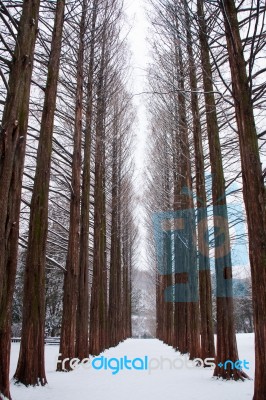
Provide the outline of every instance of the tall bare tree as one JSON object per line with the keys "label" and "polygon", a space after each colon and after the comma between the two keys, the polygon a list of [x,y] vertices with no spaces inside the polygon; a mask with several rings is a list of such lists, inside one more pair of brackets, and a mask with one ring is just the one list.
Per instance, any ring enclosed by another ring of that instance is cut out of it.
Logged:
{"label": "tall bare tree", "polygon": [[10,73],[7,88],[7,96],[1,124],[0,141],[0,177],[1,181],[0,196],[0,209],[1,213],[0,232],[0,250],[1,254],[0,263],[0,349],[1,353],[0,368],[0,395],[10,399],[9,378],[11,323],[11,311],[15,281],[15,277],[17,264],[18,246],[20,204],[23,168],[24,164],[27,131],[29,111],[30,87],[33,65],[35,44],[38,30],[38,23],[40,0],[31,0],[23,3],[22,14],[19,24],[14,53],[10,65]]}
{"label": "tall bare tree", "polygon": [[238,361],[238,353],[235,332],[233,309],[232,266],[230,240],[227,205],[226,198],[226,191],[223,166],[219,134],[219,130],[212,78],[212,73],[207,36],[207,31],[202,0],[198,0],[198,14],[200,26],[201,61],[202,65],[203,81],[205,101],[207,127],[212,177],[212,193],[214,226],[217,231],[215,234],[215,257],[217,308],[217,361],[214,376],[222,377],[226,379],[243,379],[248,376],[242,371],[236,369],[229,371],[219,365],[229,359],[233,361]]}
{"label": "tall bare tree", "polygon": [[[69,358],[71,361],[76,355],[76,333],[77,311],[78,283],[79,262],[80,226],[80,202],[81,198],[80,194],[81,176],[81,156],[83,104],[84,68],[85,37],[86,31],[87,0],[83,0],[82,7],[82,11],[80,23],[79,44],[77,63],[77,78],[74,135],[74,143],[72,163],[71,199],[70,208],[69,235],[67,259],[66,260],[66,270],[64,278],[63,301],[63,311],[60,342],[60,352],[63,359]],[[64,364],[65,370],[70,370],[69,362]],[[62,362],[57,367],[58,371],[62,369]]]}
{"label": "tall bare tree", "polygon": [[[252,82],[251,77],[247,74],[242,41],[240,36],[240,32],[235,1],[231,0],[226,0],[219,3],[223,16],[231,72],[232,86],[239,141],[243,182],[243,192],[247,216],[249,240],[249,249],[251,268],[254,314],[255,344],[255,352],[256,358],[254,400],[262,399],[266,393],[266,293],[265,289],[266,281],[266,252],[265,248],[266,232],[265,188],[260,159],[259,148],[252,101]],[[252,52],[250,56],[250,63],[254,64],[256,53],[259,48],[259,44],[255,45],[255,36],[253,40]],[[256,12],[260,11],[261,1],[256,2]],[[258,23],[258,18],[256,21],[256,31]]]}
{"label": "tall bare tree", "polygon": [[208,243],[209,237],[207,217],[207,204],[205,178],[204,151],[203,152],[202,133],[198,90],[197,83],[197,68],[193,48],[193,39],[191,29],[191,21],[187,1],[185,0],[183,4],[185,17],[185,23],[187,39],[187,49],[189,65],[189,75],[191,95],[191,109],[193,121],[193,138],[195,153],[196,194],[197,196],[197,213],[199,261],[199,282],[200,304],[200,320],[201,342],[201,357],[203,360],[208,357],[214,357],[215,353],[212,311],[212,296],[210,266],[210,261]]}
{"label": "tall bare tree", "polygon": [[51,160],[54,118],[59,70],[64,16],[65,0],[59,0],[56,5],[54,25],[48,69],[44,103],[41,124],[37,158],[37,163],[31,204],[29,234],[25,273],[23,307],[23,322],[21,344],[19,358],[17,368],[14,377],[16,381],[28,385],[45,385],[47,382],[45,373],[44,346],[45,299],[45,270],[46,256],[45,258],[48,224],[48,202]]}
{"label": "tall bare tree", "polygon": [[107,294],[106,289],[107,281],[106,268],[107,270],[106,259],[106,229],[105,192],[105,147],[104,143],[105,139],[105,124],[104,126],[106,103],[105,90],[105,84],[106,78],[105,74],[106,64],[106,55],[107,35],[106,22],[104,22],[102,37],[101,56],[97,87],[97,105],[96,128],[95,169],[95,176],[94,199],[95,203],[94,210],[94,244],[93,267],[93,275],[91,299],[90,338],[90,354],[97,355],[105,348],[107,339],[107,329],[106,325],[107,321]]}
{"label": "tall bare tree", "polygon": [[87,86],[86,113],[84,147],[84,158],[82,182],[81,209],[80,245],[79,266],[78,294],[77,315],[76,348],[76,354],[79,359],[82,359],[88,356],[89,349],[88,345],[89,302],[88,282],[89,266],[89,243],[90,209],[90,193],[91,171],[91,146],[93,122],[93,84],[95,64],[95,54],[96,26],[98,10],[98,0],[94,0],[91,24],[91,36],[89,58]]}

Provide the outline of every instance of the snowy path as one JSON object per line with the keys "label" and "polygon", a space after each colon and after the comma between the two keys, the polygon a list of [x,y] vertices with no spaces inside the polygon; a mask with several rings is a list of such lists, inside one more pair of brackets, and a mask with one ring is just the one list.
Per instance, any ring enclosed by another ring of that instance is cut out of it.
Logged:
{"label": "snowy path", "polygon": [[[170,369],[170,362],[164,361],[163,369],[151,370],[122,370],[114,376],[111,370],[96,370],[92,368],[88,370],[80,368],[70,373],[55,373],[55,361],[58,354],[58,346],[46,346],[46,362],[47,378],[49,383],[46,387],[28,388],[12,384],[12,389],[13,400],[71,400],[75,399],[90,400],[120,400],[124,399],[131,400],[171,400],[175,399],[198,400],[230,400],[237,399],[251,400],[253,391],[253,381],[237,382],[224,382],[212,378],[212,371],[207,369],[194,367],[192,368]],[[130,359],[148,357],[154,368],[156,363],[155,358],[169,358],[172,362],[178,358],[177,367],[181,364],[180,358],[184,359],[170,347],[155,339],[147,340],[129,339],[117,347],[105,351],[102,355],[108,359],[113,357],[118,358],[126,356]],[[238,335],[239,354],[240,359],[246,359],[250,364],[249,376],[254,377],[254,350],[252,334]],[[16,365],[19,348],[19,344],[12,344],[12,353],[11,372],[13,375]]]}

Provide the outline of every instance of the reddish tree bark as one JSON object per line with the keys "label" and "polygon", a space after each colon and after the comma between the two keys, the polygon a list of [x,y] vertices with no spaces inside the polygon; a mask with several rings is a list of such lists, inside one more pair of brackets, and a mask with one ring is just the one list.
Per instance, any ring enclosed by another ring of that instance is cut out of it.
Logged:
{"label": "reddish tree bark", "polygon": [[8,85],[9,89],[7,95],[2,120],[0,136],[0,212],[1,216],[0,225],[0,341],[0,395],[10,399],[9,375],[11,336],[11,312],[13,297],[17,264],[20,206],[22,181],[24,162],[29,110],[30,88],[33,65],[34,52],[38,29],[38,23],[40,0],[33,0],[23,2],[22,16],[20,20],[14,55],[10,65],[10,73]]}
{"label": "reddish tree bark", "polygon": [[[81,146],[82,130],[83,96],[84,68],[84,52],[85,48],[84,43],[86,27],[87,0],[83,0],[81,21],[80,22],[80,29],[79,46],[77,64],[77,77],[76,100],[75,116],[74,135],[74,145],[72,163],[71,199],[70,208],[69,236],[67,257],[66,264],[66,271],[64,277],[63,302],[63,310],[60,343],[60,353],[62,359],[73,359],[75,356],[77,308],[77,293],[78,289],[77,284],[78,280],[79,262],[80,226],[80,202],[81,164]],[[68,360],[65,364],[65,370],[71,370]],[[62,371],[62,362],[57,367],[57,371]]]}
{"label": "reddish tree bark", "polygon": [[89,264],[89,232],[90,210],[90,167],[91,145],[92,122],[93,104],[93,84],[95,56],[95,31],[97,18],[98,0],[94,0],[91,27],[91,33],[90,54],[88,72],[87,94],[86,115],[86,122],[84,146],[84,160],[82,184],[81,207],[80,247],[79,266],[78,295],[77,314],[76,337],[76,356],[80,359],[88,358],[89,349],[88,345],[89,300],[88,284]]}
{"label": "reddish tree bark", "polygon": [[14,378],[18,382],[28,385],[45,385],[47,382],[45,372],[44,347],[45,303],[45,274],[46,246],[48,226],[48,202],[52,145],[54,118],[59,70],[64,14],[65,0],[58,0],[55,13],[55,19],[49,61],[44,104],[41,123],[40,134],[37,157],[37,163],[31,205],[28,246],[26,261],[24,285],[23,312],[22,334],[20,351],[18,363]]}
{"label": "reddish tree bark", "polygon": [[94,245],[93,268],[93,275],[91,299],[90,328],[90,354],[95,355],[99,354],[105,347],[107,340],[107,328],[106,324],[107,320],[107,278],[106,274],[107,270],[106,261],[106,226],[105,203],[105,166],[105,153],[104,142],[105,130],[104,123],[105,103],[104,82],[105,76],[104,76],[106,56],[105,51],[106,41],[104,27],[102,43],[100,68],[98,77],[97,94],[96,138],[95,161],[94,210]]}
{"label": "reddish tree bark", "polygon": [[223,13],[228,52],[231,73],[232,85],[239,139],[242,170],[243,186],[243,192],[248,224],[249,246],[249,250],[251,269],[254,315],[255,345],[255,371],[254,400],[260,400],[266,397],[266,281],[266,208],[265,210],[266,199],[264,182],[260,160],[259,149],[253,109],[250,85],[247,75],[242,43],[239,28],[235,3],[233,0],[226,0],[218,3]]}
{"label": "reddish tree bark", "polygon": [[120,333],[121,325],[121,273],[121,259],[119,227],[119,174],[118,167],[119,169],[118,154],[118,143],[117,115],[117,111],[114,114],[114,127],[113,125],[114,133],[113,143],[112,162],[112,205],[111,236],[110,272],[109,285],[109,308],[108,312],[109,326],[109,346],[115,346],[121,339]]}
{"label": "reddish tree bark", "polygon": [[[180,152],[179,179],[180,181],[178,186],[179,194],[176,189],[178,204],[174,205],[175,209],[182,211],[190,210],[190,220],[185,222],[190,225],[190,232],[195,232],[195,221],[193,221],[194,206],[192,198],[183,192],[186,188],[190,193],[192,190],[191,164],[190,159],[188,133],[187,114],[185,96],[185,82],[183,56],[181,48],[178,44],[175,51],[176,61],[176,66],[179,76],[179,89],[177,98],[178,104],[179,138],[176,140],[180,147]],[[175,317],[177,329],[178,349],[184,354],[189,352],[191,360],[200,354],[199,319],[199,302],[196,300],[185,302],[176,302],[175,307]],[[176,284],[178,284],[178,278],[179,272],[187,273],[191,282],[197,279],[196,251],[190,248],[188,253],[184,255],[184,269],[181,271],[175,270],[176,274]],[[179,266],[178,244],[175,253],[176,262]],[[192,285],[191,291],[197,290],[197,285]],[[176,32],[179,32],[177,17],[176,20]],[[194,296],[197,297],[197,293],[190,293]]]}
{"label": "reddish tree bark", "polygon": [[191,94],[191,108],[193,120],[193,134],[195,153],[196,185],[197,201],[198,242],[199,256],[199,281],[200,303],[200,312],[201,352],[201,359],[215,356],[214,337],[212,315],[212,302],[211,283],[208,236],[207,207],[205,180],[204,158],[202,140],[202,136],[197,85],[196,69],[193,51],[193,44],[191,30],[191,25],[187,1],[185,0],[184,3],[187,38],[187,48],[189,59],[189,71]]}
{"label": "reddish tree bark", "polygon": [[219,229],[218,234],[215,234],[215,257],[217,304],[217,346],[216,367],[214,371],[214,376],[221,377],[225,379],[243,379],[248,376],[242,371],[235,369],[231,371],[217,365],[223,363],[227,360],[231,360],[234,362],[238,360],[238,354],[234,323],[233,308],[232,269],[229,229],[228,222],[224,175],[222,162],[222,158],[219,135],[219,129],[216,110],[216,106],[213,88],[211,67],[207,36],[207,31],[202,0],[198,0],[197,4],[200,30],[201,59],[203,78],[208,138],[212,177],[212,190],[214,226]]}

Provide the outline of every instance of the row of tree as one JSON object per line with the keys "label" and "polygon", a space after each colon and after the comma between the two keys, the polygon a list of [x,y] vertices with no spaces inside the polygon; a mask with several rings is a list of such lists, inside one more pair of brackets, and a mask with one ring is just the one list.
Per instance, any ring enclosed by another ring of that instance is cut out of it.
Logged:
{"label": "row of tree", "polygon": [[[224,0],[215,2],[198,0],[160,0],[151,2],[150,16],[154,36],[151,41],[153,61],[149,73],[150,88],[153,94],[150,101],[151,127],[147,186],[148,213],[154,213],[153,225],[149,221],[150,238],[154,235],[153,246],[148,249],[157,267],[156,277],[157,297],[157,336],[183,353],[189,353],[191,358],[217,357],[214,376],[235,380],[248,378],[245,372],[236,370],[229,371],[217,365],[228,360],[237,361],[238,357],[233,306],[233,265],[231,248],[236,238],[232,238],[232,229],[244,220],[242,215],[234,215],[233,202],[242,202],[242,191],[232,189],[232,183],[238,182],[242,185],[248,231],[249,253],[252,282],[256,363],[254,400],[262,400],[266,395],[266,291],[266,260],[265,249],[266,221],[264,176],[261,163],[265,132],[262,120],[265,110],[265,67],[259,62],[265,51],[265,2]],[[212,307],[211,269],[210,256],[214,256],[216,279],[216,315],[217,347],[215,352]],[[238,240],[245,236],[244,230]],[[212,177],[206,180],[206,173]]]}
{"label": "row of tree", "polygon": [[[131,335],[131,272],[135,261],[136,233],[133,211],[132,163],[131,156],[134,111],[126,88],[128,59],[122,34],[123,14],[120,0],[43,1],[27,0],[23,2],[0,1],[0,67],[1,83],[0,90],[2,119],[0,137],[0,254],[0,397],[10,398],[9,375],[12,309],[16,273],[19,262],[19,274],[17,280],[23,294],[21,347],[14,381],[29,385],[46,385],[44,345],[48,314],[51,318],[57,313],[57,323],[60,327],[60,352],[63,358],[84,358],[91,354],[95,355]],[[55,309],[47,306],[46,300],[60,288]],[[20,282],[23,275],[23,290]],[[69,363],[64,368],[71,370]]]}

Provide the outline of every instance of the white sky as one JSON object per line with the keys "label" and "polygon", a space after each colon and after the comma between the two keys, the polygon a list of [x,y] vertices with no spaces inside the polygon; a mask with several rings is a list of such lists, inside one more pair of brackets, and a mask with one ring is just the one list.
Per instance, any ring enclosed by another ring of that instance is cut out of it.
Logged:
{"label": "white sky", "polygon": [[146,230],[143,221],[144,214],[143,201],[143,191],[145,183],[145,145],[147,137],[148,123],[148,114],[145,105],[145,96],[139,93],[146,91],[147,85],[147,76],[148,56],[149,46],[147,42],[148,30],[149,23],[146,17],[145,8],[146,0],[124,0],[124,9],[130,29],[128,36],[128,43],[131,54],[131,69],[130,92],[134,94],[133,101],[137,111],[137,119],[134,130],[136,147],[134,159],[135,163],[135,181],[136,193],[138,197],[138,201],[136,207],[136,216],[139,229],[139,250],[138,267],[142,269],[146,267],[146,257],[145,242]]}
{"label": "white sky", "polygon": [[137,109],[136,140],[137,144],[135,161],[136,163],[136,171],[138,175],[142,172],[144,161],[145,144],[147,125],[147,116],[145,108],[145,101],[144,96],[138,94],[144,92],[147,85],[146,84],[146,74],[148,59],[148,45],[147,40],[148,32],[148,22],[145,13],[145,0],[125,0],[125,4],[124,9],[128,18],[128,22],[131,28],[128,37],[129,46],[132,54],[131,64],[132,70],[132,78],[130,82],[134,96],[134,104]]}

